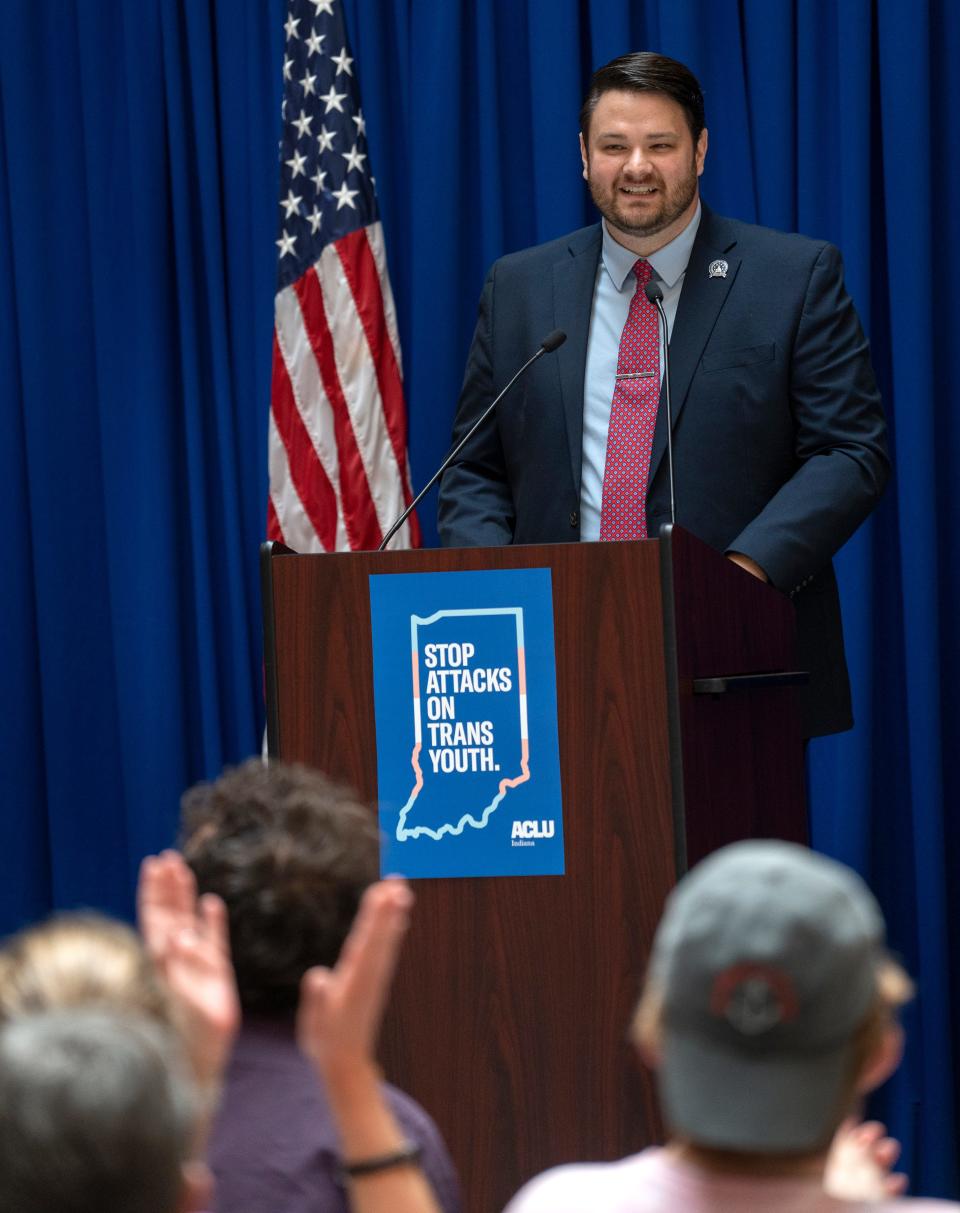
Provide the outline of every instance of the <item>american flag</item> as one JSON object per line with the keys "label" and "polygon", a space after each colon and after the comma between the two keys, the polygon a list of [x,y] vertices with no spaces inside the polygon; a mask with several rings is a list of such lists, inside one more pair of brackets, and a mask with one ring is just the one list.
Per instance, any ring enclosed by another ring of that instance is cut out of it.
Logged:
{"label": "american flag", "polygon": [[[300,552],[376,549],[389,526],[411,500],[405,414],[397,324],[366,141],[366,129],[340,0],[289,0],[286,24],[278,257],[269,442],[268,536]],[[420,532],[413,515],[391,543],[391,547],[420,546]]]}

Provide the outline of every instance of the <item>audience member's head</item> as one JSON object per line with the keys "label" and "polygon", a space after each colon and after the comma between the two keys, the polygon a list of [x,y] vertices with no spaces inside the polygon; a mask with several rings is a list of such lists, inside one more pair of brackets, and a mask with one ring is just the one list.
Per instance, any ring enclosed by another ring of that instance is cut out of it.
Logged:
{"label": "audience member's head", "polygon": [[134,1213],[170,1213],[201,1208],[209,1193],[204,1167],[191,1162],[196,1114],[195,1093],[173,1031],[140,1015],[82,1008],[34,1013],[11,1020],[0,1029],[0,1213],[104,1213],[105,1209]]}
{"label": "audience member's head", "polygon": [[41,924],[26,929],[10,938],[0,951],[0,1020],[44,1010],[88,1006],[132,1010],[167,1023],[171,1015],[168,997],[138,936],[129,927],[92,912],[58,915]]}
{"label": "audience member's head", "polygon": [[805,1155],[825,1151],[836,1128],[861,1095],[884,1080],[900,1060],[901,1037],[895,1011],[912,994],[909,979],[884,951],[884,922],[874,898],[858,876],[840,864],[793,844],[757,841],[734,844],[709,857],[686,876],[670,896],[655,941],[647,986],[633,1028],[641,1050],[657,1069],[663,1111],[673,1136],[702,1148],[746,1155]]}
{"label": "audience member's head", "polygon": [[182,852],[195,874],[200,893],[217,893],[227,905],[232,955],[242,1007],[247,1012],[276,1015],[295,1011],[302,975],[313,965],[333,965],[349,929],[364,890],[378,875],[379,834],[374,814],[346,791],[307,767],[250,760],[211,783],[198,785],[186,792],[182,804]]}

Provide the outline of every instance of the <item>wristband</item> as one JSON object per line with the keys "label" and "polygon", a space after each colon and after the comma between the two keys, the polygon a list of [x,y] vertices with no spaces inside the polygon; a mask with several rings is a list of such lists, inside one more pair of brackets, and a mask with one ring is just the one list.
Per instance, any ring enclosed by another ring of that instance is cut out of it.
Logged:
{"label": "wristband", "polygon": [[400,1148],[390,1153],[341,1165],[341,1173],[346,1178],[353,1179],[377,1173],[400,1166],[419,1164],[423,1151],[421,1146],[407,1141]]}

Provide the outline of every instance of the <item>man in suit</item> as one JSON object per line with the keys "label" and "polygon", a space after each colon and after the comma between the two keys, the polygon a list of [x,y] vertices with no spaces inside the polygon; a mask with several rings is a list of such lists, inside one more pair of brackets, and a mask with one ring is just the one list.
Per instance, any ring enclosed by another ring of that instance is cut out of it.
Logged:
{"label": "man in suit", "polygon": [[655,311],[643,292],[647,280],[659,284],[669,327],[677,521],[747,570],[793,597],[798,614],[798,659],[812,674],[801,704],[806,737],[849,728],[852,722],[837,591],[831,557],[865,518],[883,490],[889,470],[882,410],[864,336],[843,282],[839,252],[828,244],[719,217],[700,201],[699,186],[708,144],[700,85],[686,67],[664,56],[643,52],[618,58],[595,74],[581,113],[582,170],[603,223],[497,261],[486,279],[454,428],[456,441],[550,330],[560,327],[568,338],[557,354],[540,359],[443,476],[439,512],[440,536],[446,547],[652,537],[669,517],[665,411],[659,407],[664,356]]}

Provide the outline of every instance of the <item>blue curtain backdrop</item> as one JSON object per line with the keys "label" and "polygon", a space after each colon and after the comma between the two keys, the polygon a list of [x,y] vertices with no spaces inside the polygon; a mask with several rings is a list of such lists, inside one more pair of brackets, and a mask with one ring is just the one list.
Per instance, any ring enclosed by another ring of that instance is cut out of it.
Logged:
{"label": "blue curtain backdrop", "polygon": [[[8,522],[0,611],[3,645],[0,930],[8,930],[50,909],[84,904],[128,914],[138,858],[171,840],[181,789],[259,748],[262,708],[256,549],[263,532],[283,0],[2,1],[0,19],[0,505]],[[960,5],[940,0],[344,0],[363,94],[404,349],[415,482],[422,482],[442,457],[484,270],[494,257],[592,221],[577,155],[577,111],[590,70],[627,49],[656,48],[688,62],[704,84],[711,140],[703,193],[718,211],[836,241],[872,345],[892,427],[897,473],[879,510],[838,559],[858,728],[810,747],[814,844],[856,865],[880,894],[894,946],[920,981],[905,1066],[877,1104],[905,1144],[917,1191],[957,1194],[958,894],[950,878],[960,859],[956,757],[960,735],[950,676],[958,667],[957,626],[958,325],[960,86]],[[432,505],[421,514],[428,543],[436,537]]]}

